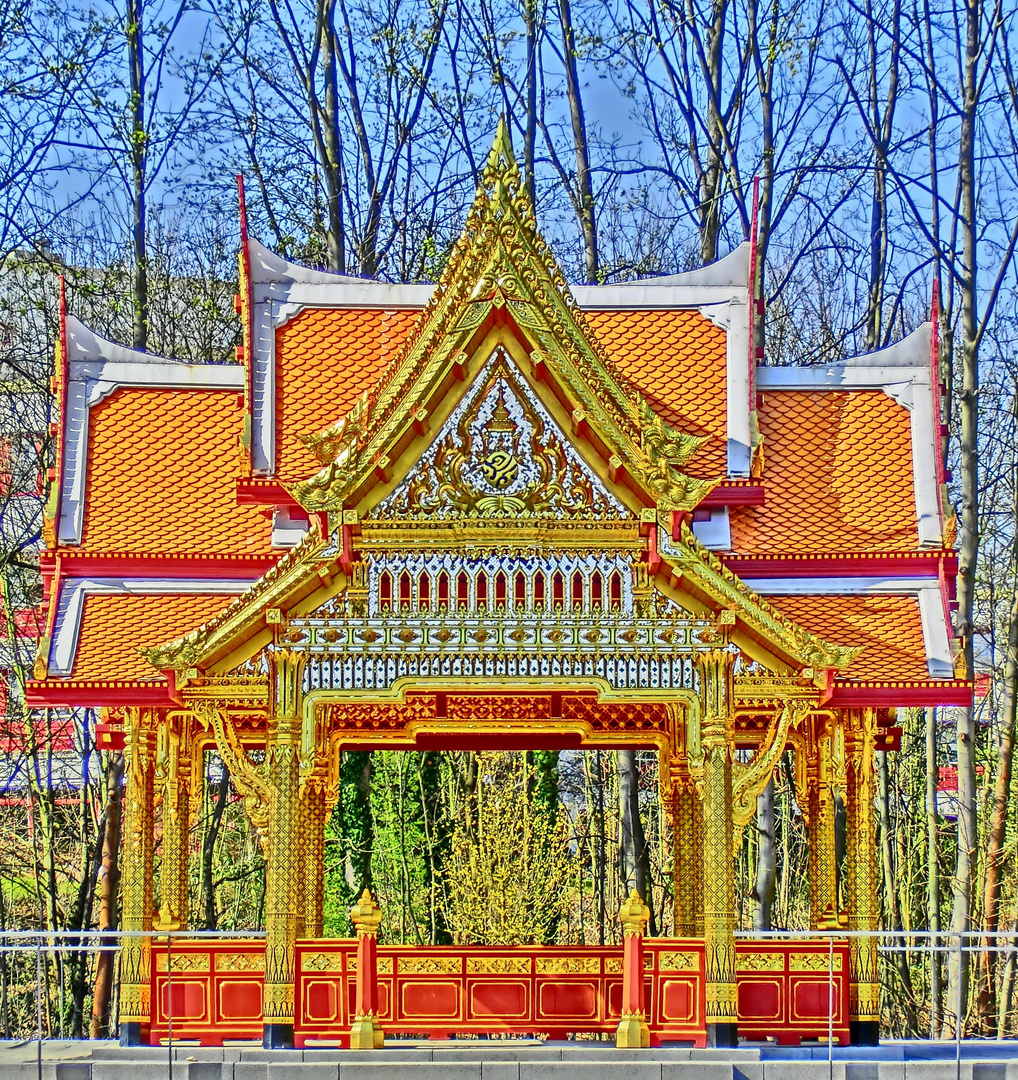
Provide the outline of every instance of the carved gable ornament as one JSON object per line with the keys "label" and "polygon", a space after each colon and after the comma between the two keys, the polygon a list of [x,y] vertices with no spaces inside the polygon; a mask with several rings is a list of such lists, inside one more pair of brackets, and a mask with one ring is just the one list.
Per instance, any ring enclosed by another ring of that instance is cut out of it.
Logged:
{"label": "carved gable ornament", "polygon": [[462,518],[494,518],[617,519],[629,516],[625,508],[610,492],[569,443],[545,408],[522,380],[512,361],[500,349],[489,361],[410,474],[373,512],[372,517],[383,519]]}

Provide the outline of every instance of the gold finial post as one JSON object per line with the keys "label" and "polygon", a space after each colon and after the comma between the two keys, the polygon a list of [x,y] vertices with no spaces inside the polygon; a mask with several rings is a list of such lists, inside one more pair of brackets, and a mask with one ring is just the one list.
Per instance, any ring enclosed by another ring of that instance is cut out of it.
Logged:
{"label": "gold finial post", "polygon": [[369,889],[365,888],[358,903],[350,909],[350,918],[354,925],[358,943],[355,1004],[355,1016],[350,1035],[350,1048],[366,1050],[383,1048],[385,1034],[381,1029],[377,1015],[377,941],[378,929],[382,919],[382,912],[374,900]]}
{"label": "gold finial post", "polygon": [[616,1034],[616,1047],[621,1048],[647,1048],[650,1042],[649,1031],[644,1009],[643,950],[643,936],[651,911],[634,888],[622,905],[619,914],[623,927],[623,996],[621,1018]]}

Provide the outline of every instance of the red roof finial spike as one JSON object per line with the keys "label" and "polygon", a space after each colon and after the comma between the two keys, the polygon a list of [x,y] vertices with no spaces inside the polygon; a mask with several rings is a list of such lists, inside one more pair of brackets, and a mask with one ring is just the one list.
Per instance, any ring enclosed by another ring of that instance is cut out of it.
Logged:
{"label": "red roof finial spike", "polygon": [[246,249],[248,238],[248,230],[244,181],[243,174],[238,173],[236,177],[238,194],[238,201],[240,224],[241,240],[242,244]]}

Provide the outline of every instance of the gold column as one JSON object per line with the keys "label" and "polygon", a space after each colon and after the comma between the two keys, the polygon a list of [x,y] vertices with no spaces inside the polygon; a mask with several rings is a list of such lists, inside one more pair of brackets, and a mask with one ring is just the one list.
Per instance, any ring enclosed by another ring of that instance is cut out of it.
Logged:
{"label": "gold column", "polygon": [[[131,707],[125,713],[125,759],[126,787],[124,803],[124,846],[121,870],[122,908],[122,926],[125,931],[148,931],[152,930],[153,881],[154,725],[151,710]],[[120,1042],[126,1046],[140,1045],[151,1019],[151,938],[124,937],[120,957]]]}
{"label": "gold column", "polygon": [[305,789],[302,800],[304,824],[303,829],[305,890],[304,894],[303,937],[320,939],[323,929],[324,873],[324,836],[327,813],[326,795],[323,782],[317,777],[311,777]]}
{"label": "gold column", "polygon": [[163,719],[159,725],[156,761],[156,782],[162,785],[162,855],[160,875],[161,894],[157,930],[186,929],[188,918],[189,852],[189,805],[190,763],[183,749],[189,735],[187,720],[179,715]]}
{"label": "gold column", "polygon": [[304,656],[292,650],[281,648],[269,653],[270,675],[270,708],[266,753],[270,791],[268,818],[268,845],[265,906],[266,940],[264,993],[264,1045],[268,1048],[292,1046],[294,1018],[294,946],[301,899],[300,878],[305,869],[300,865],[299,806],[299,759],[301,688]]}
{"label": "gold column", "polygon": [[[807,776],[809,811],[808,852],[808,866],[810,883],[810,918],[812,929],[834,929],[839,928],[837,892],[837,871],[835,849],[835,810],[832,784],[831,737],[818,727],[813,758],[809,763]],[[824,722],[820,717],[813,721],[819,725]]]}
{"label": "gold column", "polygon": [[[852,711],[849,718],[847,745],[847,807],[846,885],[849,931],[876,931],[879,927],[875,807],[875,751],[876,717],[873,708]],[[879,1039],[880,993],[877,949],[879,940],[875,936],[850,938],[850,1029],[853,1044],[876,1045]]]}
{"label": "gold column", "polygon": [[703,935],[702,859],[702,807],[693,780],[685,770],[673,772],[672,813],[674,852],[674,936],[679,937],[697,938]]}
{"label": "gold column", "polygon": [[727,638],[724,625],[719,630],[717,646],[696,656],[701,685],[700,745],[703,756],[701,794],[703,822],[702,859],[703,932],[705,948],[706,984],[706,1017],[708,1046],[734,1046],[737,1041],[737,1003],[734,932],[735,918],[732,799],[732,680],[735,655],[726,648]]}

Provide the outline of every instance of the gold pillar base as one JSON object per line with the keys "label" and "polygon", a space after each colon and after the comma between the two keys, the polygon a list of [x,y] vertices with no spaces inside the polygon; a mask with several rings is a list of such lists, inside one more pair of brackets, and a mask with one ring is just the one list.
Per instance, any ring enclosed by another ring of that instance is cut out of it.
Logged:
{"label": "gold pillar base", "polygon": [[643,1013],[623,1013],[616,1034],[616,1047],[628,1049],[639,1048],[648,1048],[650,1044],[649,1028]]}
{"label": "gold pillar base", "polygon": [[369,1015],[356,1017],[350,1030],[350,1049],[369,1050],[382,1048],[384,1044],[384,1034],[377,1018]]}

